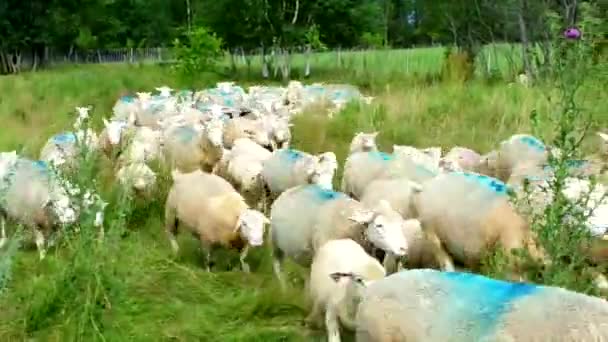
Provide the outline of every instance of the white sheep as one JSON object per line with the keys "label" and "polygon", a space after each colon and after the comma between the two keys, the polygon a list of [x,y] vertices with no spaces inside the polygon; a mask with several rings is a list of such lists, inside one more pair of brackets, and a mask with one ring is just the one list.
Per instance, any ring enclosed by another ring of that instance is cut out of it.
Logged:
{"label": "white sheep", "polygon": [[326,242],[335,239],[350,238],[361,244],[369,251],[373,246],[401,256],[407,252],[407,243],[402,232],[403,220],[399,214],[392,209],[388,203],[384,201],[373,207],[367,208],[357,201],[350,198],[346,194],[325,189],[317,185],[305,185],[292,188],[282,193],[272,205],[270,217],[274,261],[273,265],[275,274],[282,287],[285,287],[280,268],[286,255],[303,266],[309,265],[316,250]]}
{"label": "white sheep", "polygon": [[[325,188],[329,189],[333,188],[332,182],[337,164],[335,161],[335,153],[333,161],[330,154],[323,154],[316,156],[298,150],[290,149],[282,149],[274,152],[271,157],[265,160],[263,164],[262,177],[268,189],[269,195],[272,199],[284,191],[295,186],[307,184],[317,184]],[[319,163],[323,155],[323,162]]]}
{"label": "white sheep", "polygon": [[312,302],[312,309],[306,320],[309,324],[316,325],[324,314],[326,328],[329,342],[335,342],[340,341],[340,323],[351,331],[355,331],[356,327],[355,322],[358,302],[351,300],[353,298],[361,297],[363,293],[357,293],[366,288],[362,286],[348,286],[347,282],[331,278],[330,274],[337,278],[336,273],[341,274],[349,273],[357,274],[358,278],[355,281],[365,284],[367,282],[377,280],[385,277],[386,273],[378,261],[366,253],[360,245],[351,239],[340,239],[329,241],[321,246],[315,255],[310,270],[309,295]]}
{"label": "white sheep", "polygon": [[[527,248],[531,256],[538,259],[544,259],[545,255],[543,249],[536,244],[535,236],[528,223],[523,217],[519,215],[509,201],[508,188],[506,184],[494,178],[473,173],[454,172],[440,175],[422,184],[422,191],[414,195],[414,205],[425,230],[434,233],[439,239],[442,245],[435,241],[435,248],[445,248],[447,252],[471,270],[479,265],[483,253],[498,243],[507,251],[518,248]],[[441,265],[450,264],[449,260],[443,260]],[[439,258],[439,254],[435,250],[435,255]]]}
{"label": "white sheep", "polygon": [[87,129],[86,131],[80,130],[75,133],[71,132],[65,132],[57,134],[49,138],[41,150],[39,157],[39,159],[50,163],[56,167],[73,167],[76,160],[81,152],[91,152],[96,150],[98,146],[98,139],[96,135],[91,129]]}
{"label": "white sheep", "polygon": [[393,145],[393,154],[397,157],[404,157],[408,158],[413,161],[417,164],[422,166],[436,173],[440,172],[440,162],[442,151],[441,147],[434,147],[419,149],[412,146],[402,145]]}
{"label": "white sheep", "polygon": [[126,145],[123,149],[118,159],[119,166],[121,164],[135,163],[140,162],[145,163],[151,161],[161,159],[161,148],[163,141],[162,132],[154,130],[148,127],[138,127],[133,133],[128,142],[124,141]]}
{"label": "white sheep", "polygon": [[264,161],[272,156],[271,152],[265,149],[251,140],[242,138],[236,140],[231,151],[225,151],[223,156],[216,166],[214,173],[228,180],[235,188],[247,201],[250,206],[260,205],[265,191],[264,182],[261,175]]}
{"label": "white sheep", "polygon": [[[365,189],[373,180],[384,179],[407,178],[415,182],[421,183],[433,178],[441,171],[437,166],[434,170],[424,165],[438,165],[438,160],[427,163],[417,163],[409,153],[400,152],[396,155],[382,152],[371,152],[358,152],[353,154],[348,157],[345,163],[342,181],[342,191],[355,198],[360,199]],[[425,154],[418,150],[417,154]],[[415,158],[421,161],[422,158]]]}
{"label": "white sheep", "polygon": [[125,165],[121,165],[120,169],[116,172],[116,178],[121,185],[127,188],[134,190],[136,194],[140,194],[145,197],[150,195],[156,184],[156,174],[142,161],[136,161]]}
{"label": "white sheep", "polygon": [[267,127],[267,130],[270,137],[270,142],[273,150],[279,149],[288,148],[291,141],[291,134],[290,127],[294,126],[289,121],[289,117],[280,117],[276,115],[266,115],[262,119]]}
{"label": "white sheep", "polygon": [[134,116],[139,109],[138,103],[136,99],[132,96],[121,96],[116,102],[112,110],[113,114],[112,116],[114,120],[127,121],[129,117]]}
{"label": "white sheep", "polygon": [[481,161],[481,155],[471,149],[463,147],[457,146],[452,148],[442,159],[447,160],[453,162],[463,171],[475,172],[478,168]]}
{"label": "white sheep", "polygon": [[109,158],[113,158],[121,153],[123,148],[128,145],[126,141],[130,131],[131,132],[134,128],[135,115],[131,115],[127,121],[119,120],[112,120],[108,121],[106,118],[102,118],[104,127],[99,136],[99,145],[101,149],[106,155]]}
{"label": "white sheep", "polygon": [[270,149],[272,148],[269,134],[266,126],[263,120],[252,119],[243,117],[239,117],[228,121],[224,127],[224,146],[228,149],[232,148],[233,142],[239,138],[248,138],[254,141],[264,147]]}
{"label": "white sheep", "polygon": [[41,161],[37,162],[21,158],[12,161],[12,165],[5,171],[4,176],[0,181],[0,208],[2,232],[2,237],[6,242],[6,235],[4,228],[6,219],[10,219],[25,225],[34,231],[35,241],[41,260],[46,256],[46,240],[57,225],[74,223],[76,219],[76,212],[71,206],[69,195],[61,185],[56,183],[55,177],[47,164]]}
{"label": "white sheep", "polygon": [[249,266],[245,261],[250,246],[255,247],[263,245],[264,225],[270,221],[260,212],[249,208],[244,199],[229,183],[220,177],[212,174],[208,174],[199,170],[185,174],[174,171],[173,176],[174,183],[168,194],[165,210],[165,228],[174,251],[178,254],[179,248],[176,237],[180,223],[198,237],[202,247],[206,254],[206,270],[210,272],[211,248],[215,245],[222,245],[240,251],[240,260],[243,271],[249,272]]}
{"label": "white sheep", "polygon": [[190,125],[183,125],[171,128],[163,139],[163,153],[166,162],[172,169],[176,168],[183,172],[189,172],[200,168],[207,172],[211,172],[215,166],[221,159],[224,152],[222,141],[222,123],[215,119],[200,131],[196,126]]}
{"label": "white sheep", "polygon": [[356,323],[357,330],[356,341],[495,341],[499,342],[516,341],[528,342],[537,341],[608,341],[608,302],[603,299],[582,294],[556,287],[507,282],[469,273],[447,272],[425,269],[403,271],[365,285],[358,282],[355,274],[334,275],[338,280],[361,287],[362,296],[345,300],[359,301]]}
{"label": "white sheep", "polygon": [[379,132],[375,132],[367,133],[363,132],[359,132],[355,134],[353,138],[349,147],[349,154],[352,154],[356,152],[364,152],[379,151],[376,143],[376,139]]}
{"label": "white sheep", "polygon": [[508,139],[501,142],[497,150],[496,159],[496,178],[504,182],[508,182],[514,168],[524,165],[531,168],[536,167],[541,167],[547,162],[548,154],[548,149],[542,141],[535,137],[527,134],[515,134]]}

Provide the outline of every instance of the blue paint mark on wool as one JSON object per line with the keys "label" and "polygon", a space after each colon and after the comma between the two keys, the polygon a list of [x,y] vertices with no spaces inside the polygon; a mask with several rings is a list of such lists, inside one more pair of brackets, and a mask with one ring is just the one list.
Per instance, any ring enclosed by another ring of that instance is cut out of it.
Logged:
{"label": "blue paint mark on wool", "polygon": [[68,132],[64,133],[58,134],[53,137],[53,142],[57,144],[64,144],[75,143],[76,141],[76,137],[74,133],[70,132]]}
{"label": "blue paint mark on wool", "polygon": [[346,197],[346,194],[339,192],[323,188],[317,185],[309,185],[308,187],[307,185],[307,190],[311,192],[318,199],[322,201],[329,201],[337,199]]}
{"label": "blue paint mark on wool", "polygon": [[134,97],[132,96],[128,96],[129,95],[125,96],[122,96],[120,99],[120,101],[128,103],[132,103],[134,101]]}
{"label": "blue paint mark on wool", "polygon": [[461,175],[468,179],[475,181],[491,189],[495,192],[499,194],[506,194],[509,190],[507,185],[501,181],[495,178],[484,175],[474,173],[462,172],[458,171],[452,173],[456,174]]}
{"label": "blue paint mark on wool", "polygon": [[291,162],[295,162],[296,160],[300,159],[305,155],[301,152],[296,150],[290,149],[286,149],[280,151],[281,156]]}
{"label": "blue paint mark on wool", "polygon": [[39,169],[47,171],[48,169],[48,163],[42,160],[37,160],[33,162],[34,166],[35,166]]}
{"label": "blue paint mark on wool", "polygon": [[197,132],[196,131],[193,127],[189,126],[181,126],[176,130],[176,134],[178,135],[180,142],[185,143],[191,142],[194,138],[195,137]]}
{"label": "blue paint mark on wool", "polygon": [[545,145],[538,139],[532,136],[525,136],[520,138],[520,141],[533,148],[539,151],[545,151],[546,149]]}
{"label": "blue paint mark on wool", "polygon": [[449,317],[470,324],[475,323],[471,328],[472,336],[468,336],[478,341],[492,333],[503,316],[511,309],[511,305],[519,299],[532,295],[543,290],[541,286],[524,283],[514,283],[493,279],[476,274],[460,272],[436,272],[440,279],[448,283],[449,287],[445,289],[450,299],[443,305],[453,316]]}
{"label": "blue paint mark on wool", "polygon": [[375,158],[381,159],[385,161],[388,161],[394,159],[394,155],[383,152],[377,151],[371,151],[370,150],[369,155]]}

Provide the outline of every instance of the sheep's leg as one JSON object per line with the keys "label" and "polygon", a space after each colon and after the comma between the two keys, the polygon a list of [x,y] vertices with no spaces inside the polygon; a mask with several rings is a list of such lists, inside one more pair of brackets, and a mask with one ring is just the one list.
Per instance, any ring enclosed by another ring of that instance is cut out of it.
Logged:
{"label": "sheep's leg", "polygon": [[201,239],[201,248],[203,252],[205,255],[205,268],[206,272],[211,272],[211,254],[212,245],[205,242]]}
{"label": "sheep's leg", "polygon": [[314,327],[318,327],[320,322],[321,314],[321,309],[322,307],[316,300],[313,304],[311,311],[307,317],[305,318],[305,322],[307,326]]}
{"label": "sheep's leg", "polygon": [[391,253],[387,252],[384,257],[383,264],[384,267],[388,275],[389,274],[396,272],[398,268],[398,264],[400,264],[398,261],[396,256]]}
{"label": "sheep's leg", "polygon": [[44,259],[46,254],[45,245],[45,240],[44,236],[42,232],[39,228],[34,228],[35,239],[35,243],[37,247],[37,249],[39,253],[39,259],[42,260]]}
{"label": "sheep's leg", "polygon": [[8,241],[5,228],[5,219],[4,217],[0,217],[0,248],[2,248],[7,242]]}
{"label": "sheep's leg", "polygon": [[179,251],[179,245],[177,241],[178,225],[178,221],[173,211],[168,209],[165,214],[166,218],[165,219],[166,223],[165,224],[165,230],[170,243],[172,249],[175,255],[178,255]]}
{"label": "sheep's leg", "polygon": [[249,248],[249,245],[246,245],[240,253],[240,261],[242,270],[246,273],[250,273],[250,268],[248,264],[245,260],[245,259],[247,256]]}
{"label": "sheep's leg", "polygon": [[441,242],[437,236],[434,232],[425,231],[425,235],[427,239],[431,244],[431,247],[434,255],[442,270],[451,272],[455,271],[455,266],[454,268],[453,262],[451,258],[443,248]]}
{"label": "sheep's leg", "polygon": [[282,251],[275,248],[273,248],[273,270],[276,277],[283,291],[286,289],[286,285],[284,280],[283,277],[281,269],[281,265],[284,258],[284,255]]}
{"label": "sheep's leg", "polygon": [[340,337],[340,333],[338,320],[337,313],[335,309],[332,305],[328,305],[326,309],[325,316],[325,322],[327,333],[328,338],[328,342],[339,342],[341,341]]}

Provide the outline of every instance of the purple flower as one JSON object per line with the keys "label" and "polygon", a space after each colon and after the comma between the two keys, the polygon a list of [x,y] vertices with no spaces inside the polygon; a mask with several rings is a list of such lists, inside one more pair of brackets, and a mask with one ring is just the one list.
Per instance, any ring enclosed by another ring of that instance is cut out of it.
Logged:
{"label": "purple flower", "polygon": [[564,36],[565,38],[575,40],[580,38],[581,36],[581,32],[578,28],[574,27],[573,27],[566,29],[564,32]]}

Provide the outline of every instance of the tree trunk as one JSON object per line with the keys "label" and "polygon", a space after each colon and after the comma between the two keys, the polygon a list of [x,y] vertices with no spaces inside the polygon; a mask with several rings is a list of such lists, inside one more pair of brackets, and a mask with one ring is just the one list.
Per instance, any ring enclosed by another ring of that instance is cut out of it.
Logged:
{"label": "tree trunk", "polygon": [[520,36],[522,47],[522,58],[524,70],[529,82],[533,82],[533,74],[531,68],[530,58],[528,53],[529,49],[529,43],[526,22],[524,17],[524,13],[526,13],[528,7],[527,4],[527,0],[520,0],[520,6],[518,16],[518,21],[520,32]]}

